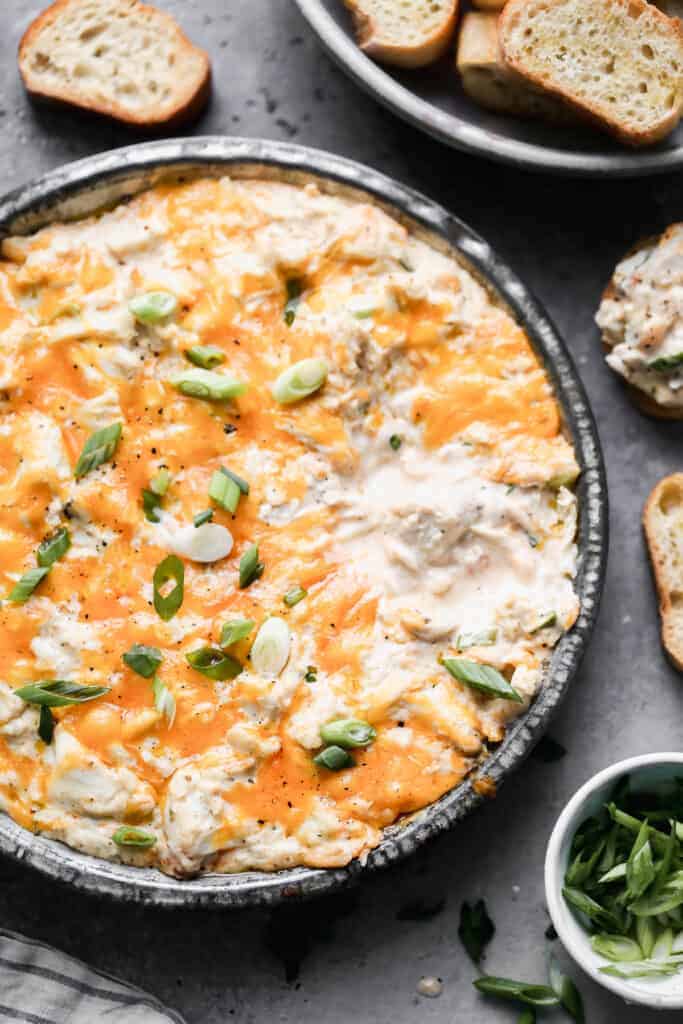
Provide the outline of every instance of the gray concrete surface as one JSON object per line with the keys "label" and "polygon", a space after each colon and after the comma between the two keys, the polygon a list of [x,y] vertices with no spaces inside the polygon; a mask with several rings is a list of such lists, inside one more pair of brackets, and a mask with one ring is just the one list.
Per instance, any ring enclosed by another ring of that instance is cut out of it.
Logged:
{"label": "gray concrete surface", "polygon": [[[644,420],[604,366],[591,316],[615,259],[634,241],[683,216],[679,179],[573,182],[520,173],[454,153],[407,127],[370,101],[328,61],[288,0],[164,0],[190,33],[214,58],[215,94],[212,106],[193,131],[292,139],[364,161],[435,197],[483,233],[515,267],[544,303],[562,330],[586,384],[599,425],[610,477],[612,533],[609,575],[599,624],[579,678],[550,731],[569,751],[564,759],[549,765],[533,759],[508,782],[494,802],[412,860],[336,899],[280,914],[151,911],[96,901],[49,882],[34,872],[0,860],[0,923],[57,946],[149,989],[184,1013],[191,1024],[290,1022],[294,1024],[331,1024],[350,1019],[369,1024],[406,1024],[413,1021],[484,1024],[517,1020],[514,1009],[482,1000],[471,987],[474,971],[456,937],[461,900],[485,896],[498,929],[486,962],[491,972],[541,981],[548,946],[542,880],[544,846],[559,809],[582,781],[614,760],[642,752],[681,748],[683,681],[666,663],[659,645],[655,603],[639,525],[642,502],[658,477],[681,466],[682,426]],[[40,4],[6,0],[0,6],[0,189],[5,190],[66,161],[133,141],[126,131],[30,108],[22,91],[15,64],[16,43]],[[683,1016],[627,1008],[572,969],[586,999],[589,1024],[650,1024]],[[422,974],[436,974],[445,982],[441,998],[429,1000],[416,994],[416,984]],[[400,910],[415,901],[428,906],[444,900],[444,910],[425,920],[405,920]]]}

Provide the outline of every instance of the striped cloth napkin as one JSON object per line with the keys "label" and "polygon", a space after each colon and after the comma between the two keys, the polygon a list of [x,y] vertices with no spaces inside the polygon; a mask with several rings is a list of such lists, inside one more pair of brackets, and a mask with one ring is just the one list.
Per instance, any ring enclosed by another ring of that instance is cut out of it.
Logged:
{"label": "striped cloth napkin", "polygon": [[50,947],[0,928],[0,1022],[15,1021],[25,1024],[133,1024],[185,1024],[182,1017],[145,992],[120,981]]}

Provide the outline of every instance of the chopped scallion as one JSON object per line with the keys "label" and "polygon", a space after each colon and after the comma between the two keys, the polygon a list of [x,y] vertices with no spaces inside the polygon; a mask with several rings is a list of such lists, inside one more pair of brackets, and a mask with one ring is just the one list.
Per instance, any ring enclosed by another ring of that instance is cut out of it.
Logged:
{"label": "chopped scallion", "polygon": [[54,707],[63,707],[83,703],[97,698],[109,692],[110,687],[90,686],[83,686],[68,680],[43,680],[35,683],[29,684],[14,691],[16,695],[27,703],[41,706]]}
{"label": "chopped scallion", "polygon": [[224,362],[226,357],[224,352],[220,348],[210,345],[203,346],[199,345],[192,347],[185,351],[185,356],[190,362],[199,367],[205,369],[210,370]]}
{"label": "chopped scallion", "polygon": [[193,519],[194,528],[198,528],[213,519],[213,509],[209,508],[195,515]]}
{"label": "chopped scallion", "polygon": [[50,565],[37,568],[33,568],[26,571],[15,584],[8,595],[8,600],[16,604],[22,604],[26,602],[40,583],[50,571]]}
{"label": "chopped scallion", "polygon": [[210,482],[208,493],[210,499],[214,501],[220,507],[234,515],[237,509],[242,493],[241,489],[235,481],[225,473],[219,470],[213,472]]}
{"label": "chopped scallion", "polygon": [[240,558],[239,569],[239,587],[243,589],[247,588],[250,584],[261,577],[265,568],[264,563],[259,561],[259,549],[258,544],[251,544]]}
{"label": "chopped scallion", "polygon": [[306,398],[319,390],[326,381],[328,373],[328,366],[324,359],[310,358],[296,363],[283,371],[272,386],[272,393],[276,401],[281,404],[291,404]]}
{"label": "chopped scallion", "polygon": [[122,659],[127,666],[135,672],[144,678],[151,678],[162,663],[162,653],[157,647],[140,644],[134,644],[122,655]]}
{"label": "chopped scallion", "polygon": [[402,442],[402,438],[396,434],[392,434],[389,440],[389,443],[392,450],[397,451],[401,448]]}
{"label": "chopped scallion", "polygon": [[177,298],[171,293],[160,290],[156,290],[135,296],[129,303],[129,310],[138,321],[146,325],[155,325],[170,317],[176,312],[178,304]]}
{"label": "chopped scallion", "polygon": [[152,689],[155,707],[158,712],[163,715],[167,722],[169,729],[173,724],[175,719],[176,709],[175,699],[172,693],[159,677],[155,676],[153,680]]}
{"label": "chopped scallion", "polygon": [[[182,605],[184,594],[184,565],[176,555],[169,555],[156,567],[153,577],[153,599],[155,609],[162,620],[167,621],[173,617]],[[166,592],[166,585],[172,580],[176,583],[170,592]]]}
{"label": "chopped scallion", "polygon": [[76,479],[80,479],[102,464],[111,460],[121,439],[122,423],[114,423],[93,433],[86,441],[76,464],[74,475]]}
{"label": "chopped scallion", "polygon": [[53,715],[51,709],[46,705],[42,704],[40,707],[39,717],[38,734],[40,738],[46,745],[50,745],[53,739],[55,724]]}
{"label": "chopped scallion", "polygon": [[291,326],[296,316],[296,312],[302,295],[302,283],[300,279],[296,278],[291,278],[286,281],[286,302],[283,317],[287,326]]}
{"label": "chopped scallion", "polygon": [[364,747],[373,742],[376,737],[376,730],[368,722],[357,719],[348,718],[333,720],[320,727],[320,737],[325,744],[338,746],[347,749]]}
{"label": "chopped scallion", "polygon": [[523,698],[511,685],[500,672],[491,666],[483,664],[468,659],[445,657],[442,662],[447,671],[457,680],[481,692],[491,696],[504,698],[519,703],[523,703]]}
{"label": "chopped scallion", "polygon": [[248,390],[247,385],[240,381],[232,375],[199,368],[186,370],[172,378],[170,382],[184,396],[218,402],[227,401],[241,396]]}
{"label": "chopped scallion", "polygon": [[339,746],[333,745],[325,748],[313,758],[313,763],[320,767],[323,767],[331,771],[340,771],[354,766],[354,760],[348,752]]}
{"label": "chopped scallion", "polygon": [[250,634],[253,629],[255,624],[254,620],[246,619],[235,619],[225,622],[222,628],[220,640],[220,647],[227,648],[246,638]]}
{"label": "chopped scallion", "polygon": [[186,658],[191,667],[201,674],[213,680],[221,681],[234,678],[241,672],[243,667],[239,661],[219,648],[206,646],[186,654]]}
{"label": "chopped scallion", "polygon": [[62,527],[42,541],[37,550],[37,562],[39,567],[48,568],[56,561],[65,555],[70,548],[71,542],[70,535],[68,529]]}
{"label": "chopped scallion", "polygon": [[306,597],[308,592],[300,586],[296,586],[285,594],[283,600],[287,607],[293,607]]}
{"label": "chopped scallion", "polygon": [[156,837],[152,834],[137,828],[124,825],[117,829],[112,838],[114,843],[119,846],[145,849],[154,846],[156,842]]}

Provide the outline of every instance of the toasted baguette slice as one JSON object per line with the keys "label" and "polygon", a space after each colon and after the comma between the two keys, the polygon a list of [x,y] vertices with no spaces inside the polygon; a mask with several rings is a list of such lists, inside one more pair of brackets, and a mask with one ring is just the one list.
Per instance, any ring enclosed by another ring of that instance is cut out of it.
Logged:
{"label": "toasted baguette slice", "polygon": [[477,9],[485,11],[499,11],[503,9],[507,0],[472,0],[473,6]]}
{"label": "toasted baguette slice", "polygon": [[538,117],[552,121],[571,121],[571,115],[567,107],[554,97],[538,89],[506,66],[501,57],[497,29],[498,16],[495,12],[472,11],[465,14],[462,22],[457,53],[457,66],[465,92],[476,102],[485,108],[522,117]]}
{"label": "toasted baguette slice", "polygon": [[640,146],[656,142],[672,131],[683,113],[683,31],[681,25],[644,0],[509,0],[500,16],[499,31],[503,59],[527,80],[572,104],[602,128],[628,144]]}
{"label": "toasted baguette slice", "polygon": [[33,97],[62,103],[96,112],[139,127],[154,129],[173,127],[199,114],[208,99],[210,88],[210,66],[207,53],[191,44],[170,16],[137,0],[57,0],[32,22],[22,38],[19,48],[19,67],[26,88]]}
{"label": "toasted baguette slice", "polygon": [[683,20],[683,0],[650,0],[661,10],[670,17],[675,17]]}
{"label": "toasted baguette slice", "polygon": [[646,503],[643,516],[643,523],[658,592],[662,629],[662,642],[672,662],[679,670],[683,670],[683,473],[676,473],[662,479],[653,490]]}
{"label": "toasted baguette slice", "polygon": [[414,68],[426,65],[438,59],[448,47],[454,31],[458,12],[459,0],[412,0],[407,4],[399,0],[343,0],[352,13],[359,45],[364,52],[377,61],[407,68]]}

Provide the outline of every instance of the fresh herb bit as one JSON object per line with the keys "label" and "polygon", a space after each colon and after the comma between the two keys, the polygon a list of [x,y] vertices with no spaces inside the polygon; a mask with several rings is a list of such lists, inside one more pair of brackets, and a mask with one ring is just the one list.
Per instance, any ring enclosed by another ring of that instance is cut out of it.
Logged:
{"label": "fresh herb bit", "polygon": [[134,297],[129,304],[129,310],[136,320],[146,325],[155,325],[170,317],[176,312],[178,304],[177,298],[169,292],[159,290],[143,293]]}
{"label": "fresh herb bit", "polygon": [[151,848],[156,842],[156,837],[152,834],[137,828],[126,826],[122,826],[112,836],[113,842],[117,845],[122,847],[145,848]]}
{"label": "fresh herb bit", "polygon": [[565,748],[558,742],[550,736],[543,736],[532,752],[532,757],[544,763],[553,763],[558,761],[565,757],[567,752]]}
{"label": "fresh herb bit", "polygon": [[445,657],[442,662],[447,671],[457,680],[487,695],[504,698],[519,703],[523,703],[523,698],[511,685],[500,672],[491,666],[482,664],[468,659]]}
{"label": "fresh herb bit", "polygon": [[195,528],[198,528],[208,522],[211,522],[213,518],[213,509],[209,508],[197,514],[193,518],[193,523]]}
{"label": "fresh herb bit", "polygon": [[441,898],[432,903],[424,902],[417,900],[409,903],[399,909],[396,915],[396,919],[400,921],[412,921],[417,922],[430,920],[442,913],[446,906],[446,898]]}
{"label": "fresh herb bit", "polygon": [[289,626],[281,617],[271,616],[261,623],[250,652],[252,668],[260,675],[266,678],[275,678],[283,669],[288,661],[291,641]]}
{"label": "fresh herb bit", "polygon": [[51,535],[43,539],[37,550],[37,562],[39,567],[48,568],[56,561],[64,556],[71,546],[71,541],[68,529],[62,527]]}
{"label": "fresh herb bit", "polygon": [[8,600],[16,604],[22,604],[26,602],[40,583],[50,571],[50,566],[28,569],[15,584],[8,594]]}
{"label": "fresh herb bit", "polygon": [[326,361],[318,358],[308,358],[294,364],[283,371],[272,386],[272,395],[279,404],[291,404],[306,398],[319,390],[327,380],[328,368]]}
{"label": "fresh herb bit", "polygon": [[210,679],[221,681],[234,678],[241,672],[243,667],[239,661],[219,648],[206,646],[185,654],[186,658],[191,667],[196,671]]}
{"label": "fresh herb bit", "polygon": [[248,390],[247,385],[231,375],[194,367],[172,378],[170,382],[179,392],[187,397],[203,399],[208,401],[221,402],[231,400],[242,395]]}
{"label": "fresh herb bit", "polygon": [[76,479],[80,479],[104,463],[110,461],[113,457],[121,438],[122,432],[122,423],[115,423],[92,433],[85,443],[76,464],[74,475]]}
{"label": "fresh herb bit", "polygon": [[123,662],[136,673],[144,678],[151,678],[158,669],[162,662],[162,653],[157,647],[138,644],[133,644],[122,656]]}
{"label": "fresh herb bit", "polygon": [[551,611],[542,616],[542,618],[538,621],[534,627],[528,631],[532,635],[546,628],[556,625],[557,621],[557,612]]}
{"label": "fresh herb bit", "polygon": [[[159,563],[154,572],[153,579],[153,598],[155,610],[163,621],[170,621],[182,605],[184,596],[184,565],[176,555],[169,555]],[[166,585],[173,579],[175,586],[168,593]]]}
{"label": "fresh herb bit", "polygon": [[51,710],[48,706],[44,704],[40,706],[38,732],[39,737],[46,745],[50,745],[53,739],[55,724],[53,715]]}
{"label": "fresh herb bit", "polygon": [[216,346],[210,345],[198,345],[190,348],[185,351],[185,355],[188,360],[195,365],[203,369],[211,370],[225,361],[226,355],[221,349]]}
{"label": "fresh herb bit", "polygon": [[349,753],[339,746],[333,745],[325,748],[313,758],[313,763],[320,767],[323,767],[331,771],[338,771],[353,767],[355,763]]}
{"label": "fresh herb bit", "polygon": [[238,485],[226,474],[219,470],[213,472],[210,482],[208,493],[210,499],[214,501],[219,507],[234,515],[236,512],[242,493]]}
{"label": "fresh herb bit", "polygon": [[159,677],[155,676],[153,680],[152,689],[155,707],[157,711],[165,717],[169,728],[173,725],[175,719],[176,709],[175,699],[172,693]]}
{"label": "fresh herb bit", "polygon": [[255,624],[254,620],[246,619],[235,619],[225,622],[221,630],[220,645],[223,648],[227,648],[246,638],[250,634],[253,629]]}
{"label": "fresh herb bit", "polygon": [[373,742],[377,735],[375,728],[366,721],[350,718],[333,720],[323,725],[320,729],[320,735],[323,742],[328,745],[337,746],[347,749],[362,748]]}
{"label": "fresh herb bit", "polygon": [[563,973],[556,958],[551,955],[549,959],[548,967],[550,986],[558,998],[561,1005],[572,1019],[578,1024],[585,1024],[585,1012],[581,995],[571,978]]}
{"label": "fresh herb bit", "polygon": [[171,475],[168,469],[162,466],[158,471],[150,480],[150,489],[156,494],[163,497],[167,491],[171,481]]}
{"label": "fresh herb bit", "polygon": [[220,471],[236,483],[243,495],[248,496],[250,492],[250,486],[247,481],[236,473],[225,466],[221,466]]}
{"label": "fresh herb bit", "polygon": [[683,362],[683,351],[669,356],[659,357],[649,361],[647,365],[649,369],[664,372],[678,368]]}
{"label": "fresh herb bit", "polygon": [[304,680],[307,682],[312,683],[317,681],[317,671],[318,671],[316,666],[309,665],[305,674],[304,675]]}
{"label": "fresh herb bit", "polygon": [[462,902],[458,932],[460,939],[468,954],[474,963],[478,965],[481,961],[485,948],[494,936],[495,926],[488,913],[484,900],[480,899],[472,905],[467,902]]}
{"label": "fresh herb bit", "polygon": [[160,518],[158,514],[158,510],[161,506],[162,500],[168,489],[171,479],[169,471],[165,468],[161,468],[150,481],[149,488],[144,488],[142,492],[143,508],[146,518],[152,522],[159,522]]}
{"label": "fresh herb bit", "polygon": [[306,597],[308,592],[300,586],[296,586],[286,593],[282,599],[287,607],[293,607]]}
{"label": "fresh herb bit", "polygon": [[552,989],[548,986],[492,976],[484,976],[477,979],[472,983],[478,990],[485,994],[520,1002],[536,1007],[550,1007],[559,1005],[559,999]]}
{"label": "fresh herb bit", "polygon": [[259,561],[259,549],[258,544],[252,544],[246,550],[240,558],[239,567],[239,587],[243,589],[247,588],[250,584],[261,577],[264,571],[265,565]]}
{"label": "fresh herb bit", "polygon": [[109,692],[110,687],[92,686],[83,686],[68,680],[42,680],[33,684],[29,684],[14,691],[16,695],[27,703],[39,706],[54,707],[64,707],[84,703],[97,698]]}
{"label": "fresh herb bit", "polygon": [[397,451],[401,448],[402,442],[402,438],[396,434],[392,434],[389,440],[389,443],[392,450]]}
{"label": "fresh herb bit", "polygon": [[494,645],[497,640],[497,629],[493,628],[479,632],[458,634],[456,641],[456,646],[460,651],[474,646],[487,646]]}
{"label": "fresh herb bit", "polygon": [[285,287],[286,289],[286,302],[283,317],[286,324],[289,328],[293,324],[301,297],[303,288],[302,281],[297,278],[291,278],[286,281]]}

